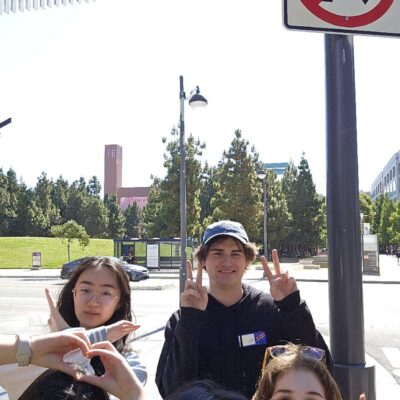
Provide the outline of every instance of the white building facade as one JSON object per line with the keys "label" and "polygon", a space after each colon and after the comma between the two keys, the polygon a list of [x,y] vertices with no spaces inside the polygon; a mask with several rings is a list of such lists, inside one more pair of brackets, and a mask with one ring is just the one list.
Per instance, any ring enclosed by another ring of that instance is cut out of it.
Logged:
{"label": "white building facade", "polygon": [[387,194],[393,201],[397,201],[400,197],[400,151],[395,153],[374,181],[371,187],[371,197],[374,201],[380,194]]}

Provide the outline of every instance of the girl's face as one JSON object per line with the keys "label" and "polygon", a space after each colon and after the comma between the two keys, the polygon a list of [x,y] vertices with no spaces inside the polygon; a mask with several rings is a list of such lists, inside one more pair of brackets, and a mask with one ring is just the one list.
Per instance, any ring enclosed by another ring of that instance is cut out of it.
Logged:
{"label": "girl's face", "polygon": [[317,376],[309,370],[301,368],[303,369],[293,369],[279,377],[276,382],[273,394],[270,400],[326,400],[325,391]]}
{"label": "girl's face", "polygon": [[119,304],[121,293],[117,280],[113,273],[107,269],[101,268],[90,268],[80,274],[73,291],[74,307],[75,313],[81,327],[88,329],[98,327],[104,325],[113,315]]}

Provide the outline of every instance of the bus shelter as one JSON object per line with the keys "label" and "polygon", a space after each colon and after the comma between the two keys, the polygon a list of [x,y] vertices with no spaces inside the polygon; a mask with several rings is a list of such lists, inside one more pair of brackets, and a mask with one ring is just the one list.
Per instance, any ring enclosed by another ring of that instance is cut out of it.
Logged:
{"label": "bus shelter", "polygon": [[[159,238],[145,239],[132,238],[128,239],[114,239],[114,256],[127,261],[129,251],[132,252],[136,264],[144,266],[150,269],[179,269],[181,261],[181,242],[180,238]],[[188,238],[187,243],[187,260],[193,260],[193,252],[198,245],[198,241],[192,238]]]}

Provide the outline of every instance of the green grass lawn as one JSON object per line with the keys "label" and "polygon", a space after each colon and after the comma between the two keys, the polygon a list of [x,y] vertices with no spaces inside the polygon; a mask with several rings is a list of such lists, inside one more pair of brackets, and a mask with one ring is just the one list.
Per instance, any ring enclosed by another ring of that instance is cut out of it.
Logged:
{"label": "green grass lawn", "polygon": [[[68,261],[67,248],[59,239],[55,238],[25,237],[0,237],[0,268],[30,268],[32,264],[32,252],[41,252],[41,262],[43,268],[57,268],[67,261]],[[71,246],[71,260],[85,256],[114,256],[114,251],[113,240],[109,239],[91,239],[89,244],[86,248],[82,249],[77,241],[74,241]]]}

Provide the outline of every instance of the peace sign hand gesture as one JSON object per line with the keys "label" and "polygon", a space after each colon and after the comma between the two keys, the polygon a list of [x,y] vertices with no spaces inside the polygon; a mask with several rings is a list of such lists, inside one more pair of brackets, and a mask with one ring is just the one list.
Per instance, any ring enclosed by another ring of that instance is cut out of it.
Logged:
{"label": "peace sign hand gesture", "polygon": [[193,281],[192,266],[191,262],[187,261],[186,265],[187,279],[185,283],[185,288],[181,295],[181,306],[194,308],[205,311],[208,303],[208,297],[207,288],[202,286],[202,268],[200,265],[197,269],[196,281]]}
{"label": "peace sign hand gesture", "polygon": [[289,295],[297,290],[297,285],[295,280],[293,277],[289,277],[287,272],[285,273],[281,273],[279,260],[277,250],[273,248],[272,253],[272,259],[275,271],[274,275],[270,269],[267,260],[263,255],[261,258],[261,262],[270,285],[270,291],[271,295],[276,302],[282,300]]}
{"label": "peace sign hand gesture", "polygon": [[51,331],[54,332],[63,330],[69,328],[69,326],[61,315],[57,307],[56,302],[54,298],[48,288],[45,288],[45,293],[46,297],[49,307],[50,311],[50,315],[48,320],[48,324]]}

